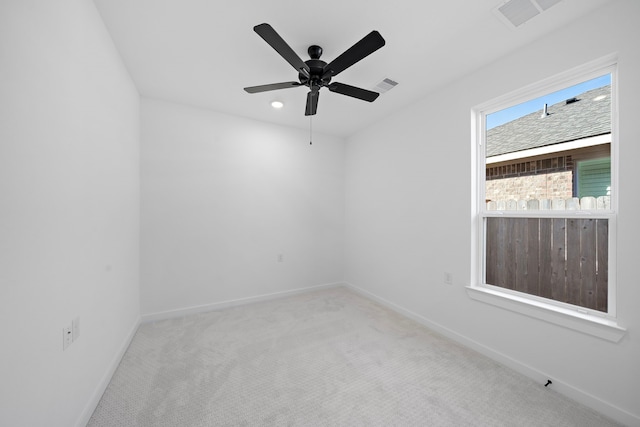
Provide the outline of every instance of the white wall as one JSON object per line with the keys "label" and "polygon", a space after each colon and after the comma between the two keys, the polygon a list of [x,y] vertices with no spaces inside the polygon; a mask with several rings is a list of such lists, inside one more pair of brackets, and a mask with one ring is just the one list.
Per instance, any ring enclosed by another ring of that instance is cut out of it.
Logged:
{"label": "white wall", "polygon": [[[139,317],[138,273],[139,269],[139,97],[91,0],[35,1],[3,0],[0,4],[0,319],[3,331],[0,355],[0,426],[69,426],[83,424],[100,396],[104,382]],[[62,330],[76,315],[80,317],[81,336],[63,353]]]}
{"label": "white wall", "polygon": [[[418,315],[441,330],[539,379],[553,378],[555,388],[628,424],[640,425],[640,312],[640,288],[637,281],[637,244],[640,239],[640,225],[637,220],[640,204],[638,160],[640,156],[640,58],[638,20],[640,16],[640,2],[627,0],[618,2],[530,45],[491,65],[432,94],[427,99],[348,139],[346,158],[346,281]],[[618,313],[620,322],[629,330],[621,342],[613,343],[469,299],[463,287],[470,283],[471,235],[471,141],[470,110],[474,106],[529,84],[615,52],[619,54],[620,211],[618,225]],[[453,272],[454,286],[445,285],[442,278],[445,271]]]}
{"label": "white wall", "polygon": [[[143,314],[155,314],[242,299],[343,281],[344,189],[344,141],[317,134],[309,146],[309,133],[204,110],[143,98],[141,111],[142,149],[141,183],[142,187],[142,230],[141,297]],[[283,262],[278,262],[278,254],[283,254]]]}

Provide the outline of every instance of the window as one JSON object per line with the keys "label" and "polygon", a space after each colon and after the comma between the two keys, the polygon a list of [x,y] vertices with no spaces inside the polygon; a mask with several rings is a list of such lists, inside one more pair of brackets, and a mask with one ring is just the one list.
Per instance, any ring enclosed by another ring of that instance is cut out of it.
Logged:
{"label": "window", "polygon": [[616,324],[615,303],[615,229],[617,208],[615,142],[615,64],[610,60],[574,71],[528,88],[474,109],[473,119],[476,127],[475,153],[477,162],[475,193],[477,201],[475,279],[469,288],[471,297],[498,305],[617,341],[625,331]]}

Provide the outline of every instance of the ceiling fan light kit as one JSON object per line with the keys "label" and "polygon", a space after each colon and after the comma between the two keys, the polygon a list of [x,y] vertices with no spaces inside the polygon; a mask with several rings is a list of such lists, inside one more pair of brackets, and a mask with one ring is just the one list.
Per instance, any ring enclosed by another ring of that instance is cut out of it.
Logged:
{"label": "ceiling fan light kit", "polygon": [[318,105],[319,91],[322,87],[327,87],[329,91],[370,102],[374,101],[380,93],[341,83],[331,81],[335,76],[385,45],[385,41],[378,31],[373,31],[328,64],[320,58],[322,54],[322,47],[315,45],[308,47],[309,60],[303,61],[269,24],[264,23],[254,27],[254,31],[259,35],[291,65],[298,73],[298,81],[294,81],[247,87],[243,89],[249,93],[255,93],[304,86],[309,88],[305,110],[305,116],[311,116],[316,114]]}

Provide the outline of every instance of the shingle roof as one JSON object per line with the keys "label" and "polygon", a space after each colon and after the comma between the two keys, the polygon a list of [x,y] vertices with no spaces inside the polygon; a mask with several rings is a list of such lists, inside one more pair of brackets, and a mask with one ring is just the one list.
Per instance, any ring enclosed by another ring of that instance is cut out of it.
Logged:
{"label": "shingle roof", "polygon": [[[493,128],[487,131],[487,144],[486,153],[488,157],[571,141],[598,135],[606,134],[611,132],[611,108],[610,85],[594,89],[575,96],[576,102],[563,101],[547,107],[548,114],[546,117],[542,117],[542,104],[540,110],[499,126]],[[606,96],[599,100],[594,100],[601,96]]]}

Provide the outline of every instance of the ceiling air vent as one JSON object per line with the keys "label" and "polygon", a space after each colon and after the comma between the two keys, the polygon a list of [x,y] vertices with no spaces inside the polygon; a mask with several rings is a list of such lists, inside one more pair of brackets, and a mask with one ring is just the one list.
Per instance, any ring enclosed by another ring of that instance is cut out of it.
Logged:
{"label": "ceiling air vent", "polygon": [[496,16],[508,26],[513,29],[518,27],[561,1],[562,0],[509,0],[496,7],[493,12]]}
{"label": "ceiling air vent", "polygon": [[561,1],[562,0],[535,0],[535,4],[536,2],[540,8],[544,11],[548,9]]}
{"label": "ceiling air vent", "polygon": [[374,90],[382,94],[394,88],[398,83],[388,78],[385,78],[384,80],[379,83],[375,86]]}

